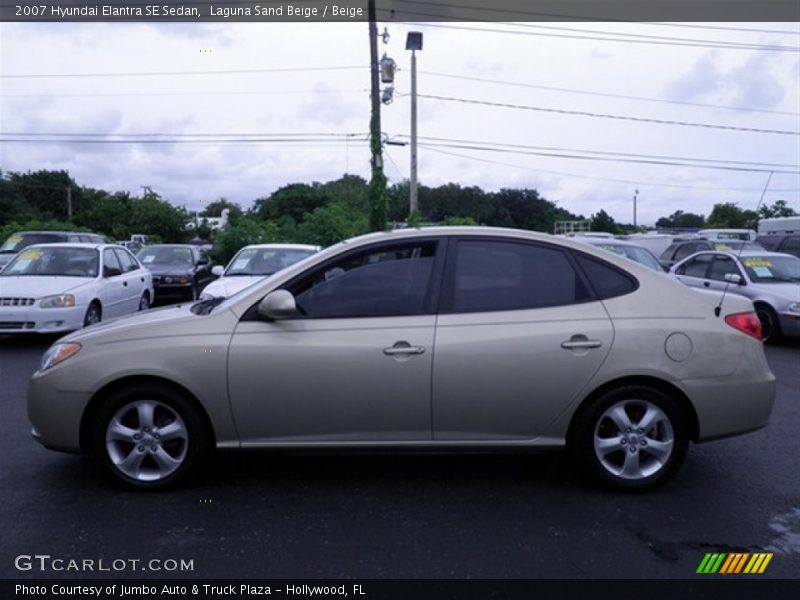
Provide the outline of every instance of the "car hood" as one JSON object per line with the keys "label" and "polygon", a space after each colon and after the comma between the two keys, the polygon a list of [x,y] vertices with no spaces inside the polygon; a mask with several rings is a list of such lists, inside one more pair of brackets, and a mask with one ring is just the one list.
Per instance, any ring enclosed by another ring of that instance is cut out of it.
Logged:
{"label": "car hood", "polygon": [[144,264],[145,268],[155,275],[191,275],[194,269],[190,266],[174,265]]}
{"label": "car hood", "polygon": [[0,297],[27,297],[40,298],[44,296],[66,293],[74,290],[93,281],[92,278],[59,276],[2,276],[0,280]]}
{"label": "car hood", "polygon": [[80,341],[85,339],[102,337],[106,335],[115,336],[128,330],[140,329],[144,330],[162,327],[167,322],[183,321],[198,318],[190,310],[193,302],[182,304],[174,305],[153,309],[106,321],[75,332],[62,339],[66,341]]}
{"label": "car hood", "polygon": [[800,301],[800,283],[756,283],[752,284],[754,290],[764,296],[778,297],[790,301]]}
{"label": "car hood", "polygon": [[228,297],[249,286],[259,281],[263,280],[268,276],[236,276],[234,277],[223,277],[209,284],[203,291],[204,295],[219,297]]}

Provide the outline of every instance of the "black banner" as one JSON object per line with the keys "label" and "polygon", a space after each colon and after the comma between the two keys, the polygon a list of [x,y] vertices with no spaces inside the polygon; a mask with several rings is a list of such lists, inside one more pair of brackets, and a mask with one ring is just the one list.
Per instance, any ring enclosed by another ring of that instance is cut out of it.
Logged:
{"label": "black banner", "polygon": [[[796,0],[494,0],[490,3],[483,0],[374,0],[375,18],[382,22],[543,22],[548,21],[601,22],[679,21],[684,22],[720,21],[729,22],[800,22],[800,2]],[[265,0],[253,1],[219,0],[148,1],[136,0],[0,0],[0,21],[39,21],[62,22],[78,21],[199,22],[355,22],[369,20],[369,0]]]}
{"label": "black banner", "polygon": [[171,580],[1,580],[0,595],[3,599],[74,600],[87,599],[110,600],[164,600],[178,598],[193,598],[197,600],[242,600],[298,598],[348,598],[352,600],[402,600],[432,598],[439,600],[464,600],[479,599],[508,600],[533,598],[567,600],[594,597],[626,597],[631,595],[649,600],[701,599],[750,600],[777,600],[800,597],[800,580],[734,579],[712,577],[700,578],[687,580],[388,580],[205,580],[195,579]]}

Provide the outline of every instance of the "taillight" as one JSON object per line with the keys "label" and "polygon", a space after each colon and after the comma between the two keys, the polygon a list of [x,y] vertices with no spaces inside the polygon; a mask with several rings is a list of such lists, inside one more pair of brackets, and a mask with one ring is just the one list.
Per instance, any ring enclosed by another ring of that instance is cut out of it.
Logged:
{"label": "taillight", "polygon": [[747,312],[743,313],[736,313],[725,316],[725,322],[736,329],[759,340],[763,339],[761,324],[757,316],[754,312]]}

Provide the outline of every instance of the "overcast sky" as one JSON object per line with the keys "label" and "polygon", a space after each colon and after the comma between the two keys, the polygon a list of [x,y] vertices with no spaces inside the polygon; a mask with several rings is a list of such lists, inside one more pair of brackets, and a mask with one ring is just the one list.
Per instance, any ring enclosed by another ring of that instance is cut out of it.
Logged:
{"label": "overcast sky", "polygon": [[[419,99],[419,182],[432,186],[452,182],[494,190],[506,187],[529,187],[569,210],[589,216],[603,208],[619,221],[631,223],[633,191],[639,189],[639,223],[649,224],[677,209],[707,214],[714,203],[730,201],[755,209],[770,169],[795,173],[774,173],[764,202],[785,199],[800,212],[800,62],[798,24],[706,24],[702,26],[557,24],[572,31],[539,29],[535,24],[459,24],[428,26],[389,23],[390,42],[379,47],[398,62],[395,101],[382,109],[382,129],[389,138],[406,142],[409,129],[410,53],[404,49],[407,30],[424,31],[424,49],[418,54],[419,94],[526,107],[516,108],[425,98]],[[80,185],[139,194],[146,185],[172,202],[192,210],[223,196],[244,206],[288,183],[332,180],[347,172],[369,178],[369,151],[364,141],[369,122],[369,52],[367,24],[142,24],[0,24],[0,129],[8,140],[32,134],[69,134],[66,142],[0,143],[0,168],[5,171],[66,169]],[[628,154],[637,160],[711,159],[721,166],[763,170],[755,172],[569,158],[580,152]],[[385,171],[391,183],[409,176],[409,147],[386,146]],[[146,143],[77,143],[78,134],[165,134]],[[657,44],[632,43],[627,35],[619,42],[534,35],[544,33],[596,37],[587,30],[660,37]],[[248,135],[315,134],[304,143],[243,142]],[[174,140],[176,134],[224,134],[229,143],[206,137],[202,143],[151,143],[155,140]],[[748,48],[680,46],[662,38],[748,44]],[[550,112],[554,110],[693,124],[684,125]],[[513,153],[472,148],[513,143]],[[193,71],[245,71],[257,72],[214,74],[184,74]],[[276,69],[351,67],[346,69],[276,71]],[[116,74],[91,77],[54,77],[75,74]],[[124,76],[120,73],[160,73],[171,75]],[[364,134],[349,139],[319,135]],[[616,96],[669,100],[657,102]]]}

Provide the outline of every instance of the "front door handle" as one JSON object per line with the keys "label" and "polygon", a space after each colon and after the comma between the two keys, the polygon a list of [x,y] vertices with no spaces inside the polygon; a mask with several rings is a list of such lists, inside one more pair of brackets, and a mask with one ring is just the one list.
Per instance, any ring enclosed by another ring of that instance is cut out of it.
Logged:
{"label": "front door handle", "polygon": [[598,340],[587,340],[567,341],[561,343],[561,347],[565,349],[578,349],[593,348],[597,348],[602,346],[602,342]]}
{"label": "front door handle", "polygon": [[395,344],[395,346],[383,349],[383,353],[388,356],[405,355],[419,355],[425,353],[425,348],[421,346],[416,346],[404,345],[400,345],[401,343]]}
{"label": "front door handle", "polygon": [[704,281],[704,286],[706,287],[710,287],[710,282],[708,281]]}
{"label": "front door handle", "polygon": [[127,287],[128,286],[128,282],[126,281],[124,281],[123,284],[123,286]]}

